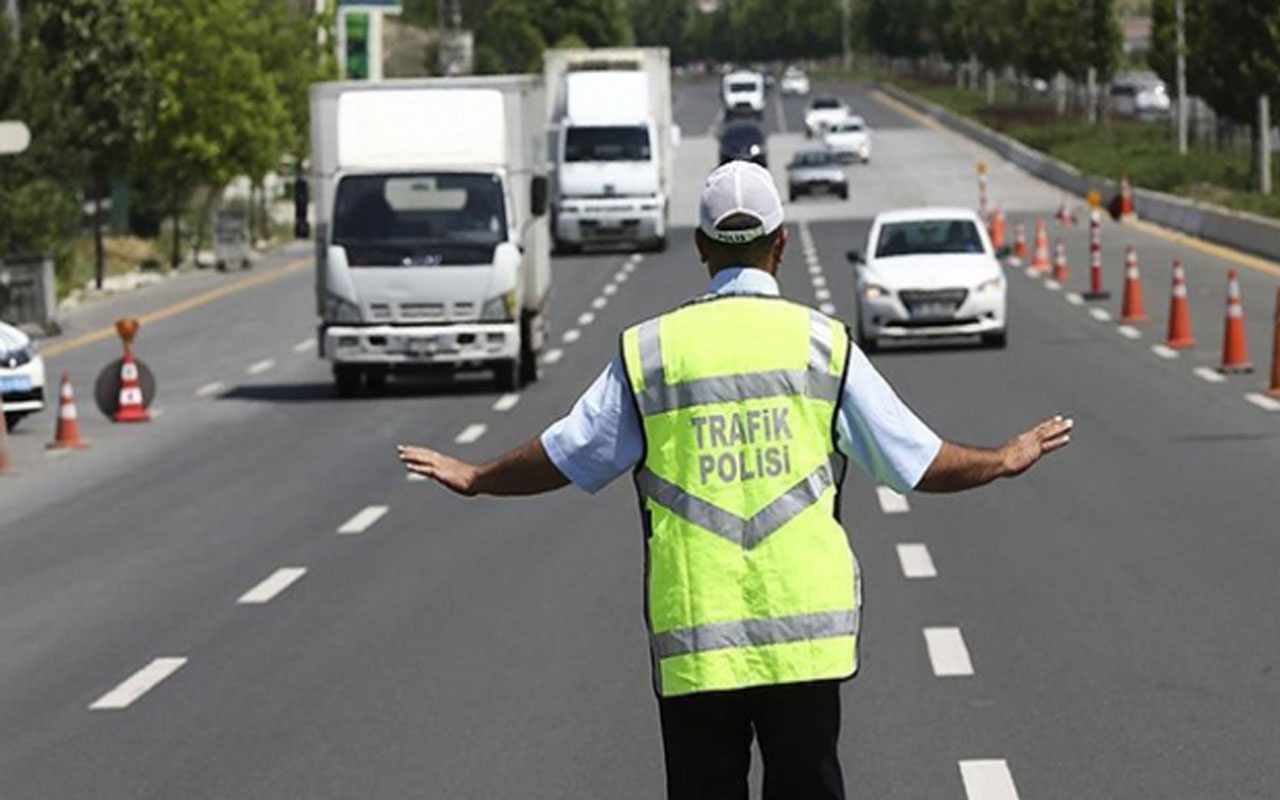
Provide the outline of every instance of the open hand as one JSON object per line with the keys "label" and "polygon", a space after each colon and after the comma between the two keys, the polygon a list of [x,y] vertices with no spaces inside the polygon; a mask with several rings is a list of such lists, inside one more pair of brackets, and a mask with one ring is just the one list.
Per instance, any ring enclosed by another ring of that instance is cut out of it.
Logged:
{"label": "open hand", "polygon": [[408,471],[430,478],[456,493],[473,497],[476,493],[475,485],[477,469],[475,465],[443,454],[426,447],[406,445],[397,445],[397,455]]}
{"label": "open hand", "polygon": [[1070,441],[1070,433],[1074,425],[1074,420],[1059,415],[1042,422],[1009,442],[1001,450],[1004,470],[1007,477],[1013,477],[1021,474],[1028,470],[1044,456],[1066,446]]}

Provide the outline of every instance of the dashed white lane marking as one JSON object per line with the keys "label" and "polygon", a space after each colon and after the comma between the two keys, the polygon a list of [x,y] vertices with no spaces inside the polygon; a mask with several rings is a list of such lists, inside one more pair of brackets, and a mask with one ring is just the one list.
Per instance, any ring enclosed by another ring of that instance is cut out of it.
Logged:
{"label": "dashed white lane marking", "polygon": [[822,267],[816,263],[809,266],[809,270],[810,275],[815,276],[821,275],[823,271]]}
{"label": "dashed white lane marking", "polygon": [[1049,279],[1044,282],[1044,288],[1050,291],[1059,291],[1063,288],[1060,282],[1050,279]]}
{"label": "dashed white lane marking", "polygon": [[499,412],[507,412],[516,407],[520,400],[520,395],[516,393],[510,393],[502,395],[493,405],[493,410]]}
{"label": "dashed white lane marking", "polygon": [[165,407],[156,407],[154,406],[147,409],[150,416],[153,421],[158,420],[166,415],[168,409]]}
{"label": "dashed white lane marking", "polygon": [[579,340],[581,336],[581,332],[577,329],[569,329],[564,332],[561,340],[565,343],[573,343]]}
{"label": "dashed white lane marking", "polygon": [[611,296],[615,295],[619,288],[614,284],[611,283],[606,285],[603,289],[603,294],[607,296]]}
{"label": "dashed white lane marking", "polygon": [[1140,330],[1135,327],[1128,325],[1122,325],[1117,328],[1118,333],[1126,338],[1135,340],[1141,338],[1142,334]]}
{"label": "dashed white lane marking", "polygon": [[303,353],[316,347],[317,342],[315,337],[311,337],[297,343],[293,348],[294,353]]}
{"label": "dashed white lane marking", "polygon": [[258,605],[268,603],[305,575],[308,569],[302,567],[282,567],[245,593],[237,600],[237,604],[248,605]]}
{"label": "dashed white lane marking", "polygon": [[356,535],[364,533],[387,513],[388,507],[384,505],[372,505],[363,509],[338,528],[338,533],[344,535]]}
{"label": "dashed white lane marking", "polygon": [[876,488],[876,492],[879,503],[883,513],[888,514],[900,514],[908,512],[910,508],[907,498],[887,486],[879,485]]}
{"label": "dashed white lane marking", "polygon": [[200,387],[196,390],[195,395],[202,398],[209,397],[223,392],[227,387],[222,381],[215,381],[206,384]]}
{"label": "dashed white lane marking", "polygon": [[624,271],[629,274],[634,272],[637,266],[637,262],[629,261],[622,266]]}
{"label": "dashed white lane marking", "polygon": [[264,359],[250,365],[246,370],[247,374],[252,375],[258,375],[266,372],[274,368],[276,362],[272,359]]}
{"label": "dashed white lane marking", "polygon": [[921,579],[936,578],[937,572],[926,544],[897,544],[897,553],[904,576],[909,579]]}
{"label": "dashed white lane marking", "polygon": [[1111,313],[1105,309],[1099,308],[1093,308],[1089,310],[1090,316],[1094,319],[1101,322],[1106,322],[1111,320]]}
{"label": "dashed white lane marking", "polygon": [[406,481],[411,482],[424,482],[428,480],[426,476],[413,472],[406,472]]}
{"label": "dashed white lane marking", "polygon": [[1079,306],[1084,304],[1084,297],[1078,293],[1070,292],[1064,295],[1067,302],[1072,305]]}
{"label": "dashed white lane marking", "polygon": [[1151,350],[1156,356],[1166,360],[1173,360],[1179,358],[1178,352],[1171,348],[1163,344],[1156,344],[1151,347]]}
{"label": "dashed white lane marking", "polygon": [[464,428],[455,438],[455,443],[460,444],[470,444],[476,442],[484,435],[487,430],[487,425],[480,423],[473,423]]}
{"label": "dashed white lane marking", "polygon": [[961,760],[959,766],[963,783],[968,800],[1020,800],[1011,773],[1005,760],[1001,759]]}
{"label": "dashed white lane marking", "polygon": [[614,274],[614,282],[619,284],[624,283],[630,278],[627,272],[623,270],[621,270]]}
{"label": "dashed white lane marking", "polygon": [[830,291],[824,288],[819,288],[815,290],[815,298],[820,301],[825,301],[830,300],[831,296]]}
{"label": "dashed white lane marking", "polygon": [[1041,276],[1043,272],[1033,267],[1028,267],[1025,271],[1026,276],[1032,278],[1037,278]]}
{"label": "dashed white lane marking", "polygon": [[1194,369],[1192,372],[1206,382],[1216,384],[1226,382],[1227,378],[1219,372],[1209,367],[1203,366]]}
{"label": "dashed white lane marking", "polygon": [[1261,393],[1250,393],[1245,396],[1246,401],[1268,412],[1280,412],[1280,400]]}
{"label": "dashed white lane marking", "polygon": [[549,365],[557,363],[563,358],[564,352],[560,349],[552,349],[544,354],[542,359],[543,363]]}
{"label": "dashed white lane marking", "polygon": [[949,677],[972,676],[973,669],[969,654],[959,628],[947,627],[943,628],[926,628],[923,633],[933,671],[936,677]]}
{"label": "dashed white lane marking", "polygon": [[828,302],[820,305],[819,308],[822,312],[830,316],[834,316],[837,310],[834,304]]}
{"label": "dashed white lane marking", "polygon": [[628,263],[633,264],[638,264],[644,260],[644,255],[639,253],[633,253],[629,258]]}
{"label": "dashed white lane marking", "polygon": [[606,307],[608,302],[605,297],[596,297],[592,302],[592,307],[598,310],[602,309]]}
{"label": "dashed white lane marking", "polygon": [[821,275],[817,275],[812,278],[812,283],[814,287],[822,288],[826,286],[826,279]]}
{"label": "dashed white lane marking", "polygon": [[578,317],[578,324],[581,326],[591,325],[595,318],[594,312],[585,312]]}
{"label": "dashed white lane marking", "polygon": [[137,700],[173,674],[188,662],[186,657],[162,657],[155,659],[126,679],[113,689],[102,696],[89,706],[89,710],[119,710],[126,709]]}

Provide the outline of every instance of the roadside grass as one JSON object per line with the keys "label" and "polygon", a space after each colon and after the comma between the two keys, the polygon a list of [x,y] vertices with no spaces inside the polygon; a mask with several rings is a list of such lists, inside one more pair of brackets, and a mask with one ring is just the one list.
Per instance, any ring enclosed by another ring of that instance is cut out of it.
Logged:
{"label": "roadside grass", "polygon": [[[126,235],[106,235],[104,239],[104,276],[124,274],[142,269],[163,269],[166,263],[161,241]],[[95,274],[95,248],[92,231],[78,236],[73,242],[68,256],[59,266],[57,273],[57,291],[59,299],[93,281]]]}
{"label": "roadside grass", "polygon": [[[954,87],[899,79],[895,82],[906,90],[984,124],[1090,174],[1116,179],[1125,171],[1134,185],[1271,217],[1280,217],[1280,195],[1264,196],[1251,189],[1254,181],[1249,154],[1193,146],[1187,156],[1181,156],[1164,125],[1114,117],[1101,125],[1059,118],[1052,109],[1014,105],[1009,93],[997,97],[997,105],[986,105],[984,94]],[[1274,160],[1275,185],[1280,185],[1280,159]]]}

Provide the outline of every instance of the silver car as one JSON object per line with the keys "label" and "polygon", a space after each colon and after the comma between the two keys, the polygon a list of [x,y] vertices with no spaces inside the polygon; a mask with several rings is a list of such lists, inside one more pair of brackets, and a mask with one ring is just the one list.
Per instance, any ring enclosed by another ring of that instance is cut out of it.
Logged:
{"label": "silver car", "polygon": [[795,201],[799,196],[818,193],[833,194],[843,200],[848,198],[848,186],[847,177],[838,156],[829,150],[799,150],[787,168],[790,201]]}

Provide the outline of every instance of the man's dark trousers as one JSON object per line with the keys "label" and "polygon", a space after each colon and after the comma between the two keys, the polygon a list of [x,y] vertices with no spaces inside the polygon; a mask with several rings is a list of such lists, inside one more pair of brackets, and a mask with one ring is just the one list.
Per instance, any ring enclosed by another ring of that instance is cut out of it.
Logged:
{"label": "man's dark trousers", "polygon": [[839,682],[826,681],[721,692],[709,692],[659,700],[667,776],[668,800],[747,800],[752,734],[759,739],[764,769],[764,800],[843,800],[845,796],[837,749],[840,724]]}

